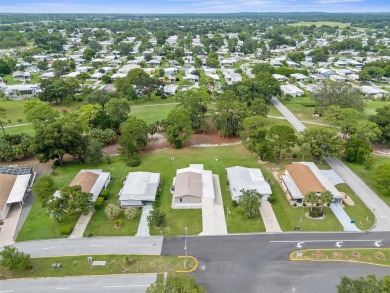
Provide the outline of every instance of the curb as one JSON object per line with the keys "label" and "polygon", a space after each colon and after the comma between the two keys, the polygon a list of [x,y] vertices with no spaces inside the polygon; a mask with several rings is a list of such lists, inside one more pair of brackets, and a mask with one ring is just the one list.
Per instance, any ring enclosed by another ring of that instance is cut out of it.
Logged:
{"label": "curb", "polygon": [[[190,273],[196,270],[198,266],[198,261],[195,257],[191,256],[187,256],[188,258],[192,258],[195,262],[195,266],[191,269],[187,270],[179,270],[175,272],[177,273]],[[180,258],[186,258],[186,256],[177,256]]]}
{"label": "curb", "polygon": [[[319,251],[328,251],[332,250],[340,251],[349,250],[353,250],[353,249],[341,248],[337,249],[312,249],[298,250],[291,252],[290,257],[290,261],[301,261],[322,262],[343,262],[352,263],[365,264],[383,267],[390,267],[390,265],[382,264],[353,260],[332,259],[326,259],[328,260],[323,259],[319,259],[305,258],[299,258],[293,257],[293,254],[298,252]],[[359,249],[355,249],[356,250],[373,250],[373,248],[361,248]],[[388,249],[384,248],[386,249],[384,250],[390,250]],[[385,249],[380,249],[383,250]]]}

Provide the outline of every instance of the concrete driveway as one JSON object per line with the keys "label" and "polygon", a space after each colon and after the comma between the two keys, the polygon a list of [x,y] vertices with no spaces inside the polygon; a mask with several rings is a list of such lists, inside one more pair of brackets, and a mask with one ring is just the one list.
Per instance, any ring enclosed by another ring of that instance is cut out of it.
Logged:
{"label": "concrete driveway", "polygon": [[272,208],[272,205],[266,200],[262,200],[261,203],[260,209],[260,213],[266,229],[266,232],[283,232],[280,227],[278,221]]}

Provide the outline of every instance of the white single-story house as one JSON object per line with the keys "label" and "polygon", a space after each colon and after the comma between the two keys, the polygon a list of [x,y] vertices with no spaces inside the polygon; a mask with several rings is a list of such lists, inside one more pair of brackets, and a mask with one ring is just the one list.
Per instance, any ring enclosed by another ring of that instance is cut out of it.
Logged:
{"label": "white single-story house", "polygon": [[288,81],[288,78],[284,75],[276,74],[272,74],[273,78],[274,78],[280,82],[284,82]]}
{"label": "white single-story house", "polygon": [[202,199],[204,198],[215,199],[215,195],[212,171],[208,170],[204,170],[202,164],[190,164],[190,166],[186,168],[176,170],[176,176],[173,180],[173,184],[171,189],[173,194],[172,205],[173,208],[188,208],[192,209],[197,208],[202,208]]}
{"label": "white single-story house", "polygon": [[178,85],[170,84],[169,85],[165,85],[164,88],[164,93],[167,95],[172,95],[176,94],[177,90],[179,86]]}
{"label": "white single-story house", "polygon": [[101,80],[101,79],[104,75],[105,74],[98,72],[93,73],[90,77],[90,79],[97,80]]}
{"label": "white single-story house", "polygon": [[301,66],[297,63],[293,61],[286,61],[287,65],[292,68],[299,69],[300,67]]}
{"label": "white single-story house", "polygon": [[55,77],[55,73],[51,71],[50,72],[46,72],[41,74],[40,77],[42,80],[48,79],[49,78],[53,78]]}
{"label": "white single-story house", "polygon": [[230,192],[233,200],[238,201],[242,195],[242,191],[255,190],[259,193],[265,198],[267,198],[273,193],[269,184],[265,179],[260,169],[256,168],[249,168],[238,166],[226,168],[229,185]]}
{"label": "white single-story house", "polygon": [[325,77],[329,77],[335,73],[332,70],[324,68],[320,68],[316,70],[318,71],[317,72]]}
{"label": "white single-story house", "polygon": [[367,96],[375,98],[381,98],[381,97],[389,95],[390,93],[378,87],[372,86],[361,86],[360,88],[363,93]]}
{"label": "white single-story house", "polygon": [[[107,188],[111,178],[110,176],[110,172],[105,172],[101,169],[83,169],[77,174],[69,185],[70,186],[74,186],[78,185],[81,186],[82,191],[87,193],[91,193],[92,197],[91,202],[95,202],[97,198],[100,194],[103,189]],[[58,190],[54,193],[54,197],[60,197],[60,191]]]}
{"label": "white single-story house", "polygon": [[10,95],[16,94],[17,95],[31,95],[39,93],[41,91],[40,86],[40,84],[15,84],[11,85],[7,85],[5,89],[5,94]]}
{"label": "white single-story house", "polygon": [[235,59],[230,59],[231,58],[227,59],[224,59],[220,61],[221,66],[233,66],[235,61]]}
{"label": "white single-story house", "polygon": [[313,81],[317,82],[321,82],[327,79],[326,78],[326,77],[320,74],[312,74],[309,76]]}
{"label": "white single-story house", "polygon": [[342,76],[334,74],[335,75],[331,75],[330,78],[330,80],[338,82],[345,82],[349,80],[344,76]]}
{"label": "white single-story house", "polygon": [[73,78],[75,78],[82,72],[75,71],[76,72],[71,72],[65,75],[63,75],[62,74],[61,79]]}
{"label": "white single-story house", "polygon": [[164,71],[165,75],[174,75],[178,73],[178,69],[173,67],[171,68],[165,68]]}
{"label": "white single-story house", "polygon": [[304,94],[304,91],[297,87],[297,86],[290,84],[288,85],[281,85],[281,90],[284,95],[289,95],[295,97],[300,96]]}
{"label": "white single-story house", "polygon": [[271,61],[270,59],[270,64],[274,67],[279,67],[283,66],[283,65],[280,60],[276,59],[272,59]]}
{"label": "white single-story house", "polygon": [[182,80],[186,80],[190,82],[199,82],[199,76],[197,75],[192,74],[188,74],[182,78],[184,79]]}
{"label": "white single-story house", "polygon": [[335,73],[342,76],[347,76],[352,74],[353,72],[347,69],[335,69]]}
{"label": "white single-story house", "polygon": [[13,74],[13,78],[16,80],[30,80],[31,78],[31,76],[29,72],[17,71],[16,70]]}
{"label": "white single-story house", "polygon": [[316,65],[312,62],[308,61],[303,61],[302,60],[301,65],[306,67],[308,68],[312,68]]}
{"label": "white single-story house", "polygon": [[282,185],[287,192],[290,196],[292,201],[299,203],[303,201],[306,194],[311,191],[315,192],[318,196],[322,191],[328,190],[332,193],[333,197],[333,201],[341,202],[343,198],[342,194],[340,193],[330,181],[313,162],[297,162],[286,166],[285,174],[281,176]]}
{"label": "white single-story house", "polygon": [[139,172],[129,172],[123,184],[123,186],[119,193],[119,201],[121,208],[132,207],[141,207],[144,203],[149,202],[154,202],[156,197],[157,191],[161,186],[160,173],[156,173],[137,171]]}
{"label": "white single-story house", "polygon": [[294,78],[297,82],[307,82],[309,81],[309,77],[308,77],[305,75],[299,73],[296,73],[289,75]]}
{"label": "white single-story house", "polygon": [[0,166],[0,220],[5,220],[12,205],[12,204],[17,203],[23,205],[27,194],[32,185],[35,175],[31,168],[27,167],[20,167]]}

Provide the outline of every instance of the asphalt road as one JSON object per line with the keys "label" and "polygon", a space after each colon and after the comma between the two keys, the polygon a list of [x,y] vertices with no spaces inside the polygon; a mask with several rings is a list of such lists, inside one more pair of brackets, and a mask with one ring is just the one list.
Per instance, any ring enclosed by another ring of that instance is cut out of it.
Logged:
{"label": "asphalt road", "polygon": [[[300,292],[305,293],[336,292],[336,286],[339,282],[340,276],[345,275],[352,277],[365,276],[369,274],[383,275],[390,274],[390,269],[376,266],[358,264],[315,262],[292,262],[289,258],[291,252],[297,250],[296,244],[301,243],[303,249],[316,248],[335,248],[336,242],[342,242],[343,248],[362,247],[374,247],[375,241],[382,240],[382,247],[390,247],[390,234],[376,233],[291,233],[283,234],[242,235],[221,237],[187,237],[188,254],[197,258],[199,262],[199,268],[191,274],[198,282],[206,287],[208,293],[251,292]],[[164,255],[172,255],[185,254],[184,247],[184,236],[168,239],[164,239],[162,253]]]}
{"label": "asphalt road", "polygon": [[332,169],[336,171],[340,176],[362,200],[366,205],[374,214],[376,218],[375,226],[371,231],[390,231],[390,207],[359,177],[348,167],[341,161],[336,158],[331,158],[327,157],[326,160]]}
{"label": "asphalt road", "polygon": [[105,292],[110,293],[121,292],[144,293],[149,285],[156,280],[156,274],[137,275],[124,275],[102,276],[78,277],[56,278],[25,279],[1,281],[0,284],[0,293],[16,292],[42,293],[49,292],[70,292],[74,293],[78,292],[82,293],[91,292]]}
{"label": "asphalt road", "polygon": [[277,98],[273,97],[270,101],[289,122],[298,132],[301,132],[307,128],[287,109]]}
{"label": "asphalt road", "polygon": [[96,237],[72,239],[56,239],[20,242],[13,245],[21,251],[28,253],[33,257],[67,256],[68,255],[90,255],[113,254],[137,254],[160,255],[163,239],[160,235],[153,237]]}

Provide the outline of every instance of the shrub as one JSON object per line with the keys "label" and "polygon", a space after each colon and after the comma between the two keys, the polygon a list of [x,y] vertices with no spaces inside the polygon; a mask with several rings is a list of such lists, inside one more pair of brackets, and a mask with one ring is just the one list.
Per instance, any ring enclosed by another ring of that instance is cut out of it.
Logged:
{"label": "shrub", "polygon": [[304,202],[303,205],[305,207],[308,205]]}
{"label": "shrub", "polygon": [[97,210],[97,211],[102,209],[104,204],[104,198],[99,196],[96,200],[94,204],[94,209]]}
{"label": "shrub", "polygon": [[293,205],[295,207],[297,207],[297,203],[295,201]]}
{"label": "shrub", "polygon": [[276,202],[276,197],[272,195],[268,197],[268,202],[272,205],[274,205]]}
{"label": "shrub", "polygon": [[154,227],[158,228],[162,226],[165,222],[166,215],[158,209],[154,209],[149,215],[147,218],[149,226],[150,227],[154,226]]}
{"label": "shrub", "polygon": [[119,216],[121,214],[121,210],[119,206],[116,204],[109,204],[105,209],[106,216],[111,220],[116,220]]}
{"label": "shrub", "polygon": [[136,167],[140,165],[141,163],[141,159],[139,154],[134,154],[134,155],[127,159],[126,162],[128,166],[132,167]]}
{"label": "shrub", "polygon": [[132,220],[134,219],[137,213],[137,209],[132,207],[128,207],[124,212],[124,216],[125,215],[127,219]]}
{"label": "shrub", "polygon": [[127,255],[122,258],[122,262],[124,265],[128,265],[129,266],[135,263],[137,259],[136,258],[136,257],[129,255]]}
{"label": "shrub", "polygon": [[109,190],[107,189],[103,189],[100,194],[100,197],[104,198],[104,200],[107,200],[109,196]]}
{"label": "shrub", "polygon": [[318,218],[323,216],[323,209],[322,211],[321,207],[312,207],[314,208],[310,209],[309,213],[310,217],[314,218]]}
{"label": "shrub", "polygon": [[3,250],[0,253],[0,266],[3,266],[8,268],[9,270],[14,271],[20,271],[27,270],[32,268],[32,265],[30,255],[22,252],[19,252],[15,247],[9,246],[4,246]]}
{"label": "shrub", "polygon": [[120,227],[122,226],[123,222],[121,219],[116,219],[115,222],[115,226],[119,228]]}
{"label": "shrub", "polygon": [[292,158],[296,159],[298,155],[295,153],[293,153],[292,156]]}
{"label": "shrub", "polygon": [[232,205],[233,207],[237,207],[238,206],[238,202],[236,200],[232,200]]}
{"label": "shrub", "polygon": [[73,227],[68,225],[65,225],[61,227],[61,234],[65,236],[70,235],[73,230]]}

